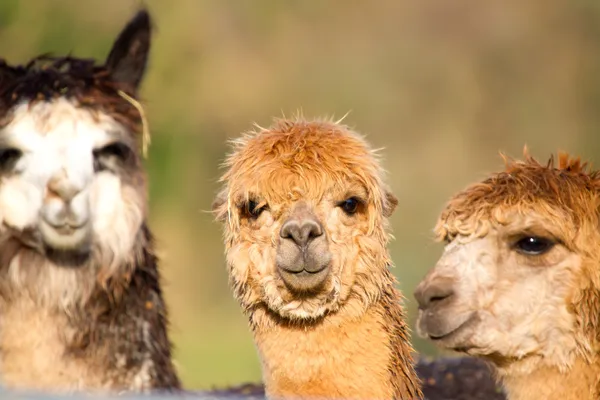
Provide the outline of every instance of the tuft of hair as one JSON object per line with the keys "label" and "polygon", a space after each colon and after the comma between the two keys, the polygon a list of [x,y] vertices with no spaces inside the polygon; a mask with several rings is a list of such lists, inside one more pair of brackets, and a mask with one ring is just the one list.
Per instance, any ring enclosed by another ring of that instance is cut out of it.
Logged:
{"label": "tuft of hair", "polygon": [[46,54],[34,58],[25,65],[10,65],[5,59],[0,59],[0,127],[8,124],[12,118],[11,111],[17,105],[25,102],[32,106],[38,102],[62,98],[73,100],[81,107],[104,112],[112,117],[133,133],[139,134],[141,130],[142,115],[134,103],[126,98],[136,99],[139,86],[145,72],[150,50],[151,22],[149,13],[142,9],[127,25],[115,42],[104,65],[97,65],[94,59],[54,56]]}
{"label": "tuft of hair", "polygon": [[532,211],[562,221],[557,237],[564,237],[568,244],[578,229],[572,229],[584,220],[596,215],[597,198],[600,187],[600,171],[591,170],[588,164],[582,162],[580,158],[571,157],[566,153],[558,153],[558,163],[553,155],[545,163],[541,163],[529,154],[528,148],[524,148],[524,160],[513,159],[501,154],[505,164],[505,171],[493,174],[481,182],[469,186],[449,201],[442,212],[435,229],[437,239],[449,241],[459,234],[467,236],[481,236],[486,233],[490,223],[506,224],[506,210],[517,211],[523,213]]}
{"label": "tuft of hair", "polygon": [[[236,222],[232,216],[232,212],[240,198],[247,198],[252,191],[268,194],[270,197],[288,200],[279,188],[289,185],[291,177],[302,177],[304,194],[312,198],[319,198],[332,180],[340,183],[347,179],[357,180],[364,186],[378,213],[387,217],[391,216],[397,204],[397,200],[391,193],[384,181],[385,172],[380,165],[380,157],[377,150],[372,149],[360,134],[331,118],[325,119],[307,120],[299,113],[291,118],[274,118],[273,124],[268,129],[255,124],[256,129],[244,133],[240,138],[230,141],[233,151],[227,156],[223,166],[227,170],[219,180],[226,185],[212,205],[217,220],[228,223],[235,230]],[[252,182],[248,181],[247,176],[254,176]]]}

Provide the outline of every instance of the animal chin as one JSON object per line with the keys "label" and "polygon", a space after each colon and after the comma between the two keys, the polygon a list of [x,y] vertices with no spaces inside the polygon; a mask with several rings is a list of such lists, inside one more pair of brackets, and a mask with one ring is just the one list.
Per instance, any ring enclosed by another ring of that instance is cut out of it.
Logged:
{"label": "animal chin", "polygon": [[315,320],[321,317],[333,307],[331,305],[321,301],[316,301],[316,299],[311,299],[314,301],[308,300],[301,300],[289,302],[280,307],[277,313],[283,318],[296,321],[300,320],[304,321],[311,320]]}
{"label": "animal chin", "polygon": [[336,277],[329,273],[329,268],[324,269],[330,279],[326,279],[317,291],[306,291],[302,292],[291,290],[282,278],[277,285],[273,280],[265,288],[266,297],[264,300],[269,309],[284,319],[301,321],[307,321],[319,319],[329,312],[335,312],[339,307],[339,286],[336,282]]}

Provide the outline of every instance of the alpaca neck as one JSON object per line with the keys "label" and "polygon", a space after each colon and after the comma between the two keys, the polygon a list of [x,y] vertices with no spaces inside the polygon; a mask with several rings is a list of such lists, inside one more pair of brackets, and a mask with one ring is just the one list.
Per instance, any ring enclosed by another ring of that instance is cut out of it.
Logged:
{"label": "alpaca neck", "polygon": [[600,366],[597,362],[590,364],[578,357],[571,369],[565,372],[561,372],[555,367],[537,367],[531,372],[523,372],[511,367],[509,371],[500,370],[509,400],[532,400],[536,399],[555,400],[587,400],[598,399],[600,394]]}
{"label": "alpaca neck", "polygon": [[[379,301],[369,307],[361,316],[350,318],[344,310],[327,316],[321,322],[307,326],[300,326],[282,322],[265,310],[256,310],[252,317],[255,340],[262,360],[263,374],[267,395],[273,398],[289,397],[298,398],[360,398],[383,399],[414,399],[422,397],[413,364],[407,329],[400,303],[400,295],[390,286]],[[346,304],[346,308],[356,306],[355,299]]]}
{"label": "alpaca neck", "polygon": [[[3,385],[14,388],[48,390],[60,392],[82,390],[137,391],[148,391],[152,389],[177,389],[180,385],[171,361],[171,346],[167,338],[165,310],[159,285],[156,259],[152,253],[152,240],[145,226],[142,231],[142,247],[137,250],[136,264],[128,278],[119,276],[105,288],[96,284],[89,298],[83,304],[72,307],[64,307],[54,302],[49,303],[36,297],[36,292],[8,290],[2,291],[0,337],[0,379]],[[50,268],[48,264],[41,264],[40,268]]]}

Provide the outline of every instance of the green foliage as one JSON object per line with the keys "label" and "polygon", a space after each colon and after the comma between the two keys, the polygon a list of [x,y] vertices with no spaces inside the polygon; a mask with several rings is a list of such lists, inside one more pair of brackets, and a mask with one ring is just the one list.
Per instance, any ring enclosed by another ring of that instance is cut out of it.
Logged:
{"label": "green foliage", "polygon": [[0,3],[0,29],[8,25],[18,17],[19,6],[20,4],[19,0],[5,0]]}

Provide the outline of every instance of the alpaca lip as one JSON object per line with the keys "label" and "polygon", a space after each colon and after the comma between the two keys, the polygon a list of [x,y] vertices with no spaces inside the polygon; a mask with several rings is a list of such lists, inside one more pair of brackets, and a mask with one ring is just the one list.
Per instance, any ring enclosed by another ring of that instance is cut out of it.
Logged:
{"label": "alpaca lip", "polygon": [[285,269],[286,268],[279,267],[279,274],[287,287],[293,291],[305,292],[306,291],[312,291],[319,288],[325,281],[328,275],[330,269],[328,265],[326,265],[317,270],[311,271],[304,268],[298,271]]}
{"label": "alpaca lip", "polygon": [[84,226],[84,224],[79,226],[74,226],[67,223],[61,225],[57,225],[49,224],[56,232],[62,235],[70,235],[74,233],[76,231],[80,229]]}
{"label": "alpaca lip", "polygon": [[90,239],[90,226],[87,221],[77,225],[68,223],[58,224],[52,223],[42,218],[39,224],[39,230],[41,235],[41,239],[45,246],[56,249],[67,250],[65,249],[75,250],[87,246]]}
{"label": "alpaca lip", "polygon": [[[459,345],[459,342],[463,343],[462,342],[459,337],[461,333],[465,332],[466,329],[474,324],[477,320],[477,316],[473,313],[469,313],[461,322],[450,329],[443,332],[431,332],[428,328],[422,329],[422,330],[430,340],[438,343],[451,341],[456,343],[453,344],[445,343],[446,346],[451,345],[448,347],[455,347]],[[427,325],[427,321],[424,321],[424,318],[420,317],[419,326]]]}
{"label": "alpaca lip", "polygon": [[57,233],[61,235],[71,235],[77,231],[81,229],[85,228],[88,223],[87,219],[82,222],[77,223],[71,222],[71,218],[69,218],[59,222],[55,222],[51,221],[46,218],[41,218],[42,224],[51,229]]}
{"label": "alpaca lip", "polygon": [[286,272],[287,273],[302,277],[303,276],[308,276],[320,273],[322,271],[328,268],[328,266],[326,265],[320,268],[315,270],[311,270],[304,267],[302,269],[296,270],[283,267],[279,267],[281,270]]}

